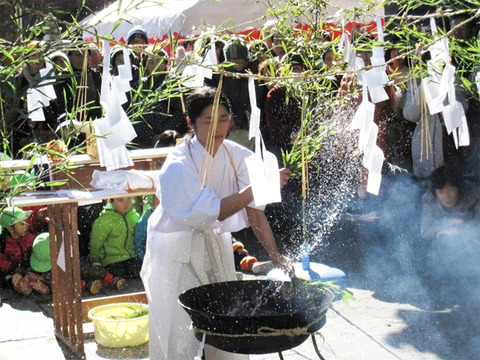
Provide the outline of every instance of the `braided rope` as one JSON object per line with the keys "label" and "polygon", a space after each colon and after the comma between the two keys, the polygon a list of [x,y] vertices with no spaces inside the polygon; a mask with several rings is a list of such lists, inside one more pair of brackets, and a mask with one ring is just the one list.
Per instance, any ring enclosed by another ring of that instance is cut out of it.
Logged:
{"label": "braided rope", "polygon": [[303,327],[292,328],[288,329],[278,329],[270,327],[264,326],[260,327],[257,331],[257,333],[231,334],[219,333],[213,332],[195,327],[195,331],[196,330],[209,336],[225,337],[230,338],[255,337],[262,337],[285,336],[295,336],[310,335],[316,333],[316,331],[312,332],[307,330],[311,327],[316,324],[320,321],[325,317],[326,313],[323,313],[321,317],[317,319]]}

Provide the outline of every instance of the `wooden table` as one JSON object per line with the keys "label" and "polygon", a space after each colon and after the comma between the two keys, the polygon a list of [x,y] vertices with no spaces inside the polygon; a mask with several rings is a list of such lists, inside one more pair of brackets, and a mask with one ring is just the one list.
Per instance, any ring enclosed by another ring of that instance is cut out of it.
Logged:
{"label": "wooden table", "polygon": [[[83,198],[75,198],[61,197],[51,194],[47,195],[19,196],[13,199],[13,205],[20,207],[33,206],[46,206],[48,211],[52,270],[53,318],[56,336],[79,357],[85,358],[83,324],[90,321],[87,315],[89,310],[100,305],[116,302],[147,302],[145,292],[82,300],[80,262],[77,211],[79,203],[129,196],[140,196],[154,194],[155,189],[145,189],[127,192],[120,192],[106,196],[91,196]],[[134,158],[135,164],[134,168],[145,168],[145,162],[149,163],[151,168],[158,168],[156,160],[165,158],[171,149],[152,149],[156,152],[139,150]],[[82,170],[82,180],[88,181],[85,186],[89,183],[93,170],[99,168],[98,162],[86,155],[73,160]],[[2,167],[7,167],[12,170],[25,169],[30,161],[22,160],[20,161],[1,162]],[[59,254],[65,258],[65,264],[58,264]],[[70,189],[72,184],[68,184]]]}

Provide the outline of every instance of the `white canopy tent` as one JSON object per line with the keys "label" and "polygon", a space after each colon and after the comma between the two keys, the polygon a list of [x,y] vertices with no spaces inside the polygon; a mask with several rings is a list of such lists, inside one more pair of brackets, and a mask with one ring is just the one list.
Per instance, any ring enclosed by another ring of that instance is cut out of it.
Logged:
{"label": "white canopy tent", "polygon": [[[253,0],[125,0],[120,0],[112,4],[103,10],[88,17],[80,23],[85,28],[84,39],[94,38],[96,34],[103,36],[112,34],[115,40],[125,39],[130,28],[135,25],[144,25],[149,38],[160,38],[169,33],[176,33],[183,36],[188,35],[194,29],[206,25],[219,27],[223,24],[234,32],[239,32],[246,27],[253,27],[260,28],[265,22],[264,16],[268,10],[263,1]],[[343,9],[350,9],[354,7],[362,7],[363,0],[332,0],[326,10],[327,14],[333,16]],[[361,20],[372,20],[374,15],[384,16],[383,5],[370,18]],[[286,0],[276,0],[281,4]]]}

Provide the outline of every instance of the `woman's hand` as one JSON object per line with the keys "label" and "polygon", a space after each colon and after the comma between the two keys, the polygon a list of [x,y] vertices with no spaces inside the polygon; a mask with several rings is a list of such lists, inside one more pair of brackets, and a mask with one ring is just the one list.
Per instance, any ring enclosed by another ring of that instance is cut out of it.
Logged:
{"label": "woman's hand", "polygon": [[272,262],[276,268],[280,268],[281,269],[285,272],[290,275],[294,275],[294,270],[293,266],[292,261],[291,259],[278,253],[277,255],[271,257]]}
{"label": "woman's hand", "polygon": [[284,168],[280,169],[280,185],[282,189],[288,182],[290,178],[291,174],[291,170],[288,168]]}
{"label": "woman's hand", "polygon": [[256,236],[267,252],[275,267],[279,267],[289,274],[293,274],[292,260],[282,255],[278,249],[272,232],[267,219],[263,211],[247,207],[247,213],[250,224]]}

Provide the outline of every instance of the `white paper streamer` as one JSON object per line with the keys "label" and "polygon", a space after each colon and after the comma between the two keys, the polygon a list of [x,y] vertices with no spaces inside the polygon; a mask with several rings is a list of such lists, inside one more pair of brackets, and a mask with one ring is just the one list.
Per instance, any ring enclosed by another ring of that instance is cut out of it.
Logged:
{"label": "white paper streamer", "polygon": [[208,66],[214,65],[218,63],[216,55],[215,41],[213,32],[210,39],[210,47],[207,51],[201,63],[202,66],[194,65],[187,65],[184,69],[182,73],[182,77],[187,79],[184,82],[184,86],[193,88],[200,87],[204,85],[205,78],[212,79],[213,73],[212,69]]}
{"label": "white paper streamer", "polygon": [[260,131],[260,125],[261,111],[258,107],[256,97],[255,85],[253,77],[249,77],[248,81],[248,85],[249,97],[251,109],[250,120],[249,135],[249,139],[252,139],[253,137],[257,137],[261,136]]}
{"label": "white paper streamer", "polygon": [[382,19],[380,16],[376,16],[375,21],[377,25],[377,30],[378,38],[377,38],[379,42],[384,42],[384,34],[383,30]]}
{"label": "white paper streamer", "polygon": [[48,57],[45,62],[45,68],[40,69],[39,74],[42,80],[40,82],[35,88],[29,88],[27,91],[27,107],[29,114],[29,118],[33,121],[45,121],[45,118],[43,108],[50,106],[50,101],[56,99],[56,93],[51,81],[48,77],[53,71],[53,66],[50,59],[49,61]]}
{"label": "white paper streamer", "polygon": [[255,137],[255,153],[245,159],[247,169],[254,198],[255,205],[260,206],[281,201],[280,177],[278,161],[275,155],[266,150],[260,130],[260,110],[257,106],[254,78],[250,76],[248,82],[249,97],[251,108],[252,109],[250,119],[249,138]]}
{"label": "white paper streamer", "polygon": [[388,82],[388,77],[385,72],[386,71],[380,70],[379,69],[381,68],[374,68],[367,71],[365,71],[364,75],[367,85],[369,89],[377,87],[382,86],[387,82]]}
{"label": "white paper streamer", "polygon": [[125,145],[136,137],[136,133],[129,119],[122,106],[127,100],[126,92],[130,91],[130,82],[132,78],[131,63],[129,53],[127,49],[123,49],[124,64],[118,67],[119,75],[112,77],[109,71],[110,63],[110,46],[107,40],[103,40],[103,53],[104,57],[102,85],[100,100],[105,112],[105,117],[94,121],[94,135],[96,135],[97,145],[99,155],[100,165],[106,167],[108,171],[126,167],[133,166],[133,162]]}
{"label": "white paper streamer", "polygon": [[199,87],[203,86],[204,82],[205,75],[204,74],[204,69],[197,65],[187,65],[183,71],[182,76],[183,77],[187,79],[183,82],[185,86],[191,88]]}
{"label": "white paper streamer", "polygon": [[[360,130],[358,142],[358,148],[363,151],[364,155],[362,163],[364,167],[368,170],[367,192],[378,196],[382,178],[381,174],[384,158],[383,152],[376,144],[378,133],[378,127],[374,122],[375,104],[389,99],[388,95],[384,88],[389,79],[386,73],[386,66],[383,46],[375,46],[372,50],[371,62],[375,67],[366,71],[360,71],[357,75],[357,83],[362,84],[363,100],[356,112],[351,124],[350,128]],[[378,37],[378,42],[384,42],[384,34],[380,16],[376,18]],[[364,67],[364,63],[362,59],[357,57],[356,63],[357,69]],[[370,94],[371,102],[368,99],[368,93]]]}
{"label": "white paper streamer", "polygon": [[381,183],[382,178],[381,171],[383,164],[384,159],[384,155],[381,149],[377,145],[373,150],[374,154],[373,154],[371,162],[368,167],[369,173],[368,172],[367,192],[368,192],[374,195],[378,195],[380,189]]}
{"label": "white paper streamer", "polygon": [[[97,147],[99,155],[100,165],[105,167],[107,171],[114,170],[125,167],[133,166],[133,162],[125,146],[120,146],[112,150],[108,149],[105,139],[101,137],[97,137]],[[94,134],[98,136],[102,135],[98,130],[94,121]]]}
{"label": "white paper streamer", "polygon": [[462,125],[458,128],[459,146],[469,146],[470,144],[470,139],[468,126],[466,121],[466,117],[465,119],[462,119]]}
{"label": "white paper streamer", "polygon": [[207,66],[207,68],[203,68],[203,73],[205,78],[212,79],[213,73],[212,69],[208,67],[209,66],[217,64],[216,50],[215,45],[215,39],[213,33],[210,38],[210,46],[206,53],[204,58],[202,62],[203,65]]}
{"label": "white paper streamer", "polygon": [[[448,39],[444,36],[430,47],[431,60],[428,62],[427,66],[429,77],[423,79],[422,86],[428,108],[431,115],[442,113],[447,133],[452,135],[456,149],[460,146],[469,146],[470,142],[468,126],[463,105],[456,99],[455,80],[455,73],[456,69],[451,63],[449,57],[449,48]],[[433,35],[436,36],[437,30],[435,19],[431,17],[430,22]]]}
{"label": "white paper streamer", "polygon": [[385,101],[389,99],[388,95],[383,86],[384,85],[380,85],[380,86],[372,88],[369,88],[370,95],[371,99],[374,104]]}
{"label": "white paper streamer", "polygon": [[255,153],[245,159],[245,163],[247,168],[254,198],[255,206],[260,206],[272,203],[281,202],[280,176],[278,164],[278,161],[275,155],[265,150],[264,147],[263,140],[260,136],[256,137],[256,149]]}
{"label": "white paper streamer", "polygon": [[[375,46],[372,50],[371,62],[375,67],[365,72],[364,76],[369,90],[371,99],[373,104],[388,100],[388,95],[383,86],[388,83],[389,79],[386,72],[387,68],[386,66],[383,46]],[[384,42],[384,35],[381,18],[377,16],[375,20],[377,24],[378,40],[380,42]]]}
{"label": "white paper streamer", "polygon": [[376,144],[378,133],[378,127],[374,122],[374,117],[375,105],[368,101],[367,92],[367,87],[365,84],[362,89],[363,95],[363,100],[356,112],[351,124],[350,123],[350,128],[360,130],[358,142],[358,148],[363,151],[364,154],[362,162],[363,166],[368,170],[368,176],[367,191],[375,195],[378,195],[381,183],[381,171],[384,159],[384,155],[381,149]]}

